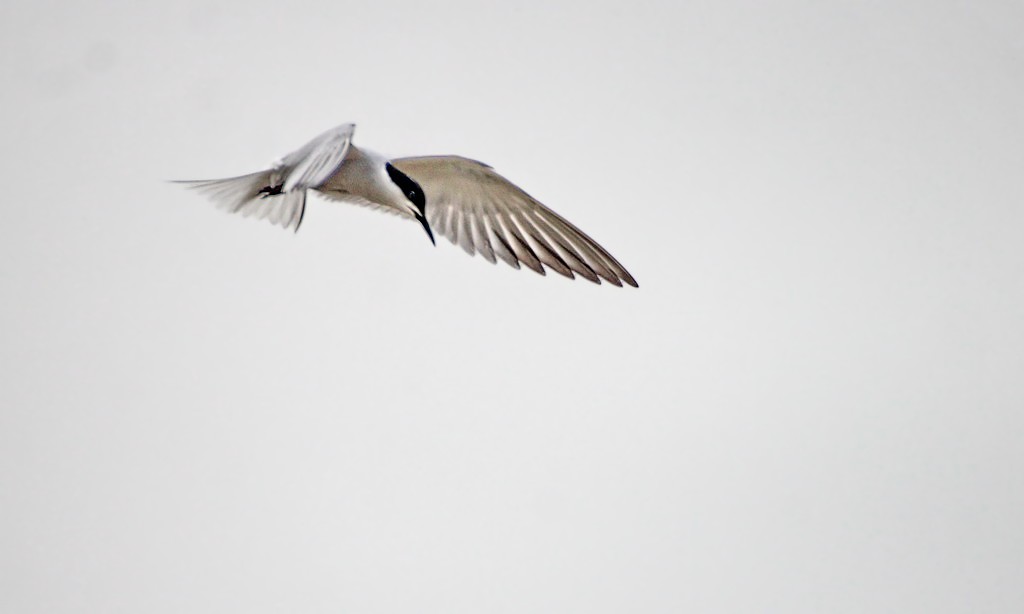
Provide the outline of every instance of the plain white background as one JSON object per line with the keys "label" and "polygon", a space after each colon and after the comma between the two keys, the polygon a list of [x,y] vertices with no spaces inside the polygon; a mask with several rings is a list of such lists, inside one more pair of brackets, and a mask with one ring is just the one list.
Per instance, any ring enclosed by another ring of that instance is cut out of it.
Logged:
{"label": "plain white background", "polygon": [[[15,613],[105,612],[1024,612],[1024,383],[1024,149],[1024,6],[1017,2],[237,2],[15,2],[0,7],[2,218],[0,233],[0,611]],[[225,214],[167,179],[220,177],[258,170],[330,126],[356,121],[357,143],[393,155],[460,154],[486,161],[600,241],[638,278],[638,291],[538,275],[470,258],[444,240],[433,249],[416,223],[314,199],[298,234]]]}

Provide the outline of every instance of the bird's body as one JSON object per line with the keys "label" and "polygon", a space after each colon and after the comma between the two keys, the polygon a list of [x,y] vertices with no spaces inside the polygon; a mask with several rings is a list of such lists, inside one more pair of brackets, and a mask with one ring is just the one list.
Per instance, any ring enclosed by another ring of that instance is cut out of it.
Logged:
{"label": "bird's body", "polygon": [[433,242],[436,231],[471,254],[478,252],[492,263],[499,259],[518,269],[521,263],[543,275],[546,266],[572,279],[575,273],[598,284],[603,279],[615,285],[637,285],[630,274],[596,242],[483,163],[456,156],[435,156],[392,159],[352,144],[354,124],[345,124],[322,134],[298,150],[284,157],[268,170],[229,179],[181,182],[208,194],[217,203],[231,211],[268,219],[273,223],[297,230],[302,222],[307,190],[315,190],[327,198],[379,209],[418,221]]}
{"label": "bird's body", "polygon": [[329,198],[366,206],[382,208],[388,212],[407,217],[416,217],[416,210],[409,207],[409,201],[389,177],[386,167],[388,161],[384,156],[372,151],[351,146],[339,169],[327,179],[325,183],[315,189],[323,195]]}

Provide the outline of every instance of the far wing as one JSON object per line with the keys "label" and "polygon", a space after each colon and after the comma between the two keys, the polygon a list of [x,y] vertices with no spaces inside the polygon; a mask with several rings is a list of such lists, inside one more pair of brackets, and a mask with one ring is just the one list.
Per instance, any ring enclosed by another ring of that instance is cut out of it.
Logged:
{"label": "far wing", "polygon": [[349,123],[337,127],[323,133],[298,150],[284,157],[276,167],[285,175],[283,191],[288,192],[298,189],[306,189],[318,187],[334,174],[342,163],[350,147],[355,128],[354,124]]}
{"label": "far wing", "polygon": [[636,287],[636,281],[608,252],[575,226],[537,201],[483,163],[456,156],[432,156],[395,159],[390,163],[421,185],[426,195],[426,214],[431,227],[471,255],[477,252],[492,263],[498,258],[517,269],[522,264],[543,275],[544,265],[569,278],[577,274],[595,283],[603,279],[617,286],[623,283]]}

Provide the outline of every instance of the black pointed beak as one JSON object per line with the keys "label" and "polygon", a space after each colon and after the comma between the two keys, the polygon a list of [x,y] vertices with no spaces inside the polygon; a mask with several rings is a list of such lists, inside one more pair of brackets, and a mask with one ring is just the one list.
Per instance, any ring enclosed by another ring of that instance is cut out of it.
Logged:
{"label": "black pointed beak", "polygon": [[425,217],[422,213],[417,213],[416,218],[421,224],[431,241],[434,246],[436,246],[436,242],[431,229]]}

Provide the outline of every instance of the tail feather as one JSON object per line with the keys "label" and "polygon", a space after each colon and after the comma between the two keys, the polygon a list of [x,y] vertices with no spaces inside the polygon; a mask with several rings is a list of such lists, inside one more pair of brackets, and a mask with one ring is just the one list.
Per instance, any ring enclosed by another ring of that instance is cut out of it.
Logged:
{"label": "tail feather", "polygon": [[303,219],[306,196],[306,189],[300,189],[289,192],[281,192],[280,178],[275,170],[266,170],[246,175],[224,179],[175,181],[206,195],[219,207],[233,213],[240,213],[245,217],[253,216],[258,219],[267,219],[272,223],[297,231]]}

